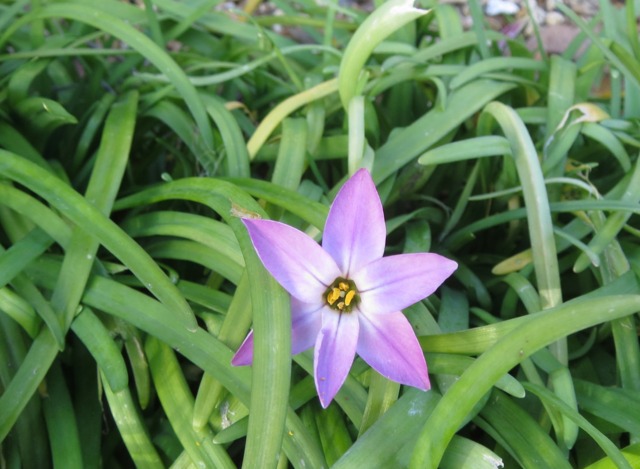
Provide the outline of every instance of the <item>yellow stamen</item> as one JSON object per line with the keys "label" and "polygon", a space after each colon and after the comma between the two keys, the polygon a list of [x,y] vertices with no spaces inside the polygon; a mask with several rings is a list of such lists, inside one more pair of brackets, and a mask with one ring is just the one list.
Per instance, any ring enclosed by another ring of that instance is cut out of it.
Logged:
{"label": "yellow stamen", "polygon": [[353,308],[357,306],[360,300],[357,287],[353,281],[345,278],[339,277],[331,284],[330,284],[323,294],[327,306],[341,314],[344,313],[350,313]]}
{"label": "yellow stamen", "polygon": [[340,297],[340,290],[337,288],[333,288],[332,291],[327,294],[327,301],[329,305],[333,305],[337,299],[338,300]]}
{"label": "yellow stamen", "polygon": [[355,290],[351,290],[346,293],[345,302],[344,300],[346,306],[349,306],[355,296],[356,292]]}

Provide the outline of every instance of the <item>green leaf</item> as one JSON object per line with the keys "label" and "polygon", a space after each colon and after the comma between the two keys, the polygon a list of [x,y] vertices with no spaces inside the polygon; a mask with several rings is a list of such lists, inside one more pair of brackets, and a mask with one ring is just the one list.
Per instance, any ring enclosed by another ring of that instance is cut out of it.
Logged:
{"label": "green leaf", "polygon": [[374,167],[372,173],[374,180],[378,182],[383,180],[433,146],[452,131],[456,129],[467,119],[477,112],[490,101],[512,89],[514,85],[483,79],[478,79],[460,88],[449,96],[446,109],[434,108],[406,128],[401,129],[394,133],[389,140],[376,151]]}
{"label": "green leaf", "polygon": [[640,434],[640,397],[637,393],[633,391],[614,388],[607,388],[587,381],[579,380],[575,380],[576,393],[580,407],[586,411],[614,424],[621,429],[636,434]]}
{"label": "green leaf", "polygon": [[[35,20],[59,17],[82,22],[115,36],[136,50],[166,75],[186,102],[197,124],[203,146],[206,151],[196,154],[205,171],[212,171],[215,167],[215,162],[208,151],[212,150],[213,135],[205,108],[196,91],[183,71],[168,54],[150,39],[140,32],[136,28],[117,17],[88,5],[69,2],[47,4],[24,16],[10,26],[0,38],[0,44],[4,44],[18,28],[24,24]],[[117,6],[119,2],[112,2]]]}
{"label": "green leaf", "polygon": [[[528,317],[526,321],[484,353],[476,361],[451,387],[429,417],[422,430],[412,456],[411,467],[436,467],[449,441],[468,414],[498,378],[537,350],[576,331],[632,313],[640,308],[640,295],[615,296],[586,300],[575,300]],[[440,428],[438,433],[431,432],[431,428]]]}
{"label": "green leaf", "polygon": [[128,374],[127,369],[119,348],[113,340],[109,332],[97,317],[89,308],[84,307],[82,311],[74,320],[71,327],[73,331],[84,344],[95,360],[103,377],[109,384],[110,389],[116,393],[121,391],[128,386]]}
{"label": "green leaf", "polygon": [[109,381],[102,376],[102,384],[109,408],[123,440],[127,448],[129,455],[137,467],[152,469],[165,467],[164,466],[153,444],[150,440],[148,434],[148,430],[145,426],[131,395],[129,388],[125,387],[119,391],[115,392],[109,387]]}
{"label": "green leaf", "polygon": [[22,119],[29,123],[30,130],[39,135],[43,142],[51,132],[62,125],[71,124],[76,124],[77,120],[74,116],[67,112],[61,104],[51,99],[40,97],[30,97],[22,100],[14,106],[16,111]]}
{"label": "green leaf", "polygon": [[513,455],[521,467],[539,467],[572,468],[562,452],[543,428],[532,418],[530,414],[509,398],[495,391],[479,415],[491,426],[493,431],[498,437],[498,443]]}
{"label": "green leaf", "polygon": [[175,433],[190,457],[193,463],[202,467],[231,468],[236,468],[223,446],[213,443],[213,434],[208,427],[197,430],[192,427],[190,418],[193,412],[193,398],[175,355],[169,347],[153,337],[149,337],[146,342],[145,349],[158,397]]}
{"label": "green leaf", "polygon": [[147,288],[183,318],[185,327],[193,329],[195,320],[189,307],[176,288],[150,257],[115,224],[104,216],[100,211],[56,177],[14,154],[0,150],[0,173],[25,185],[49,201],[80,228],[89,233],[121,260],[136,274]]}
{"label": "green leaf", "polygon": [[427,11],[414,8],[412,0],[390,0],[375,10],[358,28],[346,48],[341,61],[338,77],[338,88],[343,107],[347,109],[351,100],[357,93],[357,89],[361,80],[361,72],[367,60],[375,47],[386,38],[401,27],[427,13]]}
{"label": "green leaf", "polygon": [[76,420],[72,401],[59,362],[55,362],[47,375],[47,398],[43,400],[43,411],[48,432],[53,464],[59,467],[67,467],[71,469],[83,469],[82,452],[80,447],[79,430]]}

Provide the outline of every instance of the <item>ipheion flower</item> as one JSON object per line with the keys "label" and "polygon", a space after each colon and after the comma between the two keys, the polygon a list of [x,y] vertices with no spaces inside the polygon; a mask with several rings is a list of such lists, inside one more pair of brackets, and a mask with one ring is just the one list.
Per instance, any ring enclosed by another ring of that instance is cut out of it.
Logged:
{"label": "ipheion flower", "polygon": [[[255,249],[267,270],[291,294],[292,320],[292,353],[296,354],[314,346],[314,377],[321,405],[326,408],[331,402],[347,377],[356,353],[375,370],[388,379],[427,391],[430,385],[425,358],[413,329],[401,310],[432,294],[457,268],[456,262],[434,253],[413,253],[383,257],[386,238],[386,229],[381,201],[368,170],[361,169],[346,182],[334,200],[327,218],[321,246],[303,232],[282,223],[268,220],[243,219]],[[251,331],[232,359],[232,365],[251,365],[253,353],[253,331]]]}

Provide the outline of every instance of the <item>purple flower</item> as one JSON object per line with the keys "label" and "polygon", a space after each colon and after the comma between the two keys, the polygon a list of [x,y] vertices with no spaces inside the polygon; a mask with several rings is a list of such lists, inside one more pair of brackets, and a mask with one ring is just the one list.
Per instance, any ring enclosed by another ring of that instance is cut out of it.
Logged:
{"label": "purple flower", "polygon": [[[405,254],[383,257],[386,235],[384,216],[381,202],[370,174],[363,168],[346,182],[330,208],[321,246],[301,231],[281,223],[267,220],[243,219],[254,246],[264,266],[291,295],[292,317],[292,353],[297,354],[315,345],[314,362],[315,383],[322,407],[328,406],[346,379],[356,353],[380,374],[399,383],[416,387],[426,391],[430,386],[426,362],[413,329],[401,310],[433,293],[458,268],[455,262],[434,253]],[[251,331],[231,361],[235,366],[252,364],[253,333]]]}

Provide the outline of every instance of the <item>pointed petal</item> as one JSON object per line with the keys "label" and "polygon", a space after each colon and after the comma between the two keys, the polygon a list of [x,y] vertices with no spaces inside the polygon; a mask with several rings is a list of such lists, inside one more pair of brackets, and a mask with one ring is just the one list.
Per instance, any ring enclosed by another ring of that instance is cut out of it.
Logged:
{"label": "pointed petal", "polygon": [[313,346],[320,331],[322,326],[322,310],[326,307],[313,304],[303,303],[294,298],[291,298],[292,316],[292,356],[309,349]]}
{"label": "pointed petal", "polygon": [[[312,304],[303,303],[294,298],[291,298],[292,318],[292,355],[302,352],[313,346],[322,324],[322,307]],[[231,362],[233,366],[243,366],[252,364],[254,342],[252,329],[249,333],[233,357]]]}
{"label": "pointed petal", "polygon": [[369,264],[352,276],[360,295],[360,309],[369,313],[389,313],[403,309],[432,294],[457,268],[457,263],[440,255],[432,253],[419,253],[391,256],[380,259]]}
{"label": "pointed petal", "polygon": [[387,378],[405,385],[409,385],[427,391],[430,387],[430,383],[425,358],[415,334],[409,322],[401,312],[394,312],[384,315],[373,315],[359,314],[360,328],[357,350],[358,355],[374,369],[379,373]]}
{"label": "pointed petal", "polygon": [[322,295],[329,284],[341,275],[337,265],[329,255],[310,237],[298,230],[282,223],[266,220],[243,219],[259,257],[266,268],[285,289],[293,296],[304,302],[320,304],[322,300]]}
{"label": "pointed petal", "polygon": [[253,339],[253,330],[249,332],[249,333],[231,360],[231,364],[234,366],[243,366],[252,365],[254,340]]}
{"label": "pointed petal", "polygon": [[381,202],[375,186],[371,177],[367,170],[361,169],[352,176],[344,185],[336,197],[329,212],[323,236],[322,246],[335,260],[344,275],[348,276],[370,262],[381,257],[384,252],[386,237],[386,231],[383,211]]}
{"label": "pointed petal", "polygon": [[316,387],[322,407],[327,408],[344,382],[352,365],[355,354],[358,337],[359,322],[356,314],[339,314],[327,307],[323,314],[323,325],[316,342],[314,357],[314,371]]}

